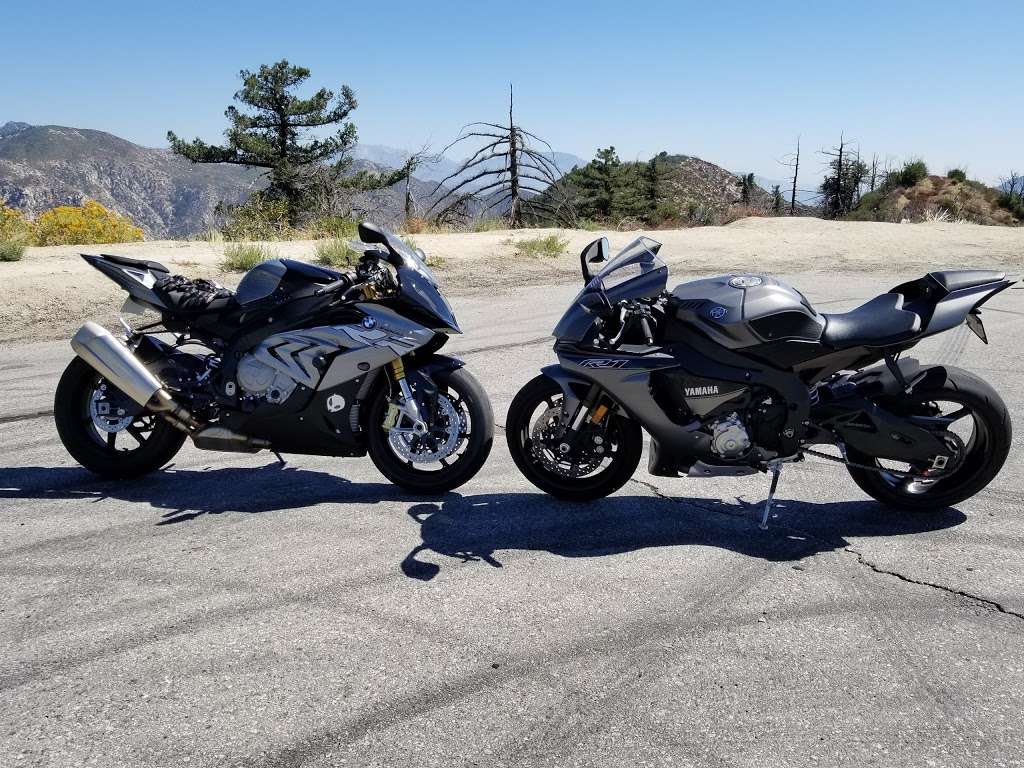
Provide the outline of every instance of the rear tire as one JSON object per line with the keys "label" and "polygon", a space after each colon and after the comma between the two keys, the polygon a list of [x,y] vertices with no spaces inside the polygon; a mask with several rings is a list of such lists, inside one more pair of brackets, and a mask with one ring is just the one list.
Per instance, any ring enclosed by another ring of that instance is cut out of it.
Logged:
{"label": "rear tire", "polygon": [[[123,398],[124,396],[81,358],[75,357],[65,370],[57,386],[54,405],[55,426],[62,443],[74,459],[86,469],[104,478],[119,479],[137,477],[158,469],[170,461],[180,449],[186,438],[185,434],[158,416],[143,411],[137,418],[149,422],[144,432],[133,424],[134,430],[146,435],[145,441],[133,448],[119,449],[107,443],[97,430],[90,415],[90,403],[94,392],[104,384]],[[128,443],[139,441],[127,434],[128,430],[116,434]]]}
{"label": "rear tire", "polygon": [[[1011,446],[1012,428],[1008,410],[1000,395],[986,382],[965,370],[945,366],[947,375],[944,383],[928,390],[914,393],[915,400],[928,401],[955,402],[969,408],[974,421],[973,434],[966,446],[959,466],[949,475],[935,481],[934,485],[921,492],[912,493],[880,472],[853,467],[847,468],[855,483],[867,494],[881,503],[898,509],[918,511],[940,511],[972,497],[987,486],[996,476],[1004,464]],[[849,458],[852,462],[881,466],[876,458],[849,451]]]}
{"label": "rear tire", "polygon": [[539,375],[525,385],[513,399],[506,420],[506,437],[511,456],[524,477],[541,490],[560,499],[582,502],[605,497],[622,487],[633,475],[640,461],[643,447],[643,433],[639,423],[613,412],[607,416],[609,437],[614,436],[616,447],[609,464],[593,475],[582,477],[561,475],[544,466],[532,449],[532,431],[534,427],[534,415],[539,407],[559,403],[563,394],[560,386],[546,375]]}

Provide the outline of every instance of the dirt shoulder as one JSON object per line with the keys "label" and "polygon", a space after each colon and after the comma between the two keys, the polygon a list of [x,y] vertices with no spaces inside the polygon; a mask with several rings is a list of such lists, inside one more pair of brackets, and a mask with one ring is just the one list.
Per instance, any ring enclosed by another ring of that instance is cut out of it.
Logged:
{"label": "dirt shoulder", "polygon": [[[916,274],[935,269],[990,267],[1014,271],[1024,270],[1024,229],[957,224],[903,224],[832,222],[809,218],[749,218],[727,226],[648,232],[664,245],[660,253],[676,274],[708,274],[738,271],[781,273],[816,271],[823,273],[879,271]],[[79,258],[78,253],[110,253],[159,261],[178,273],[211,278],[233,287],[241,275],[219,271],[224,244],[200,242],[157,241],[103,246],[68,246],[29,248],[22,262],[0,263],[0,342],[69,337],[85,319],[114,322],[125,293]],[[555,259],[517,259],[515,241],[545,235],[556,230],[414,235],[415,244],[443,262],[436,271],[443,288],[453,296],[489,291],[500,294],[506,287],[579,280],[578,254],[593,238],[608,235],[614,252],[643,232],[562,231],[569,242],[565,254]],[[270,246],[280,257],[313,260],[314,241],[271,242]]]}

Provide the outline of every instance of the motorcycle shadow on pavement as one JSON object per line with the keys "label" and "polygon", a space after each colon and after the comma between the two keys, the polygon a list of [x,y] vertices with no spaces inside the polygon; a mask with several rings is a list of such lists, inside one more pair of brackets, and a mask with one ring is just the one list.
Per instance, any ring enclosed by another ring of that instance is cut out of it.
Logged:
{"label": "motorcycle shadow on pavement", "polygon": [[389,483],[355,483],[337,474],[280,465],[275,463],[260,467],[235,467],[199,469],[181,469],[171,466],[140,478],[121,480],[103,480],[78,467],[30,467],[0,468],[0,499],[60,499],[93,502],[109,499],[148,505],[165,511],[156,525],[168,525],[186,522],[202,516],[226,513],[259,513],[299,509],[325,503],[364,503],[418,499]]}
{"label": "motorcycle shadow on pavement", "polygon": [[848,545],[847,537],[910,535],[949,528],[964,522],[967,516],[954,508],[939,509],[929,513],[901,513],[874,502],[850,501],[820,503],[777,499],[770,528],[766,532],[757,527],[764,500],[749,502],[739,498],[730,501],[702,498],[619,495],[583,504],[562,502],[540,493],[506,493],[465,496],[450,494],[441,502],[422,502],[411,507],[408,514],[420,525],[422,542],[411,551],[401,565],[406,577],[427,581],[437,576],[442,567],[419,556],[431,552],[464,562],[480,561],[501,569],[501,553],[514,550],[543,551],[565,557],[598,557],[654,547],[695,545],[712,546],[771,561],[797,561],[814,554],[841,549]]}
{"label": "motorcycle shadow on pavement", "polygon": [[697,545],[713,546],[772,561],[792,561],[847,546],[846,537],[910,535],[949,528],[961,524],[967,517],[956,509],[941,509],[926,513],[901,513],[869,501],[814,502],[777,499],[769,531],[757,528],[763,499],[754,501],[622,494],[587,503],[563,502],[536,491],[473,494],[453,492],[436,499],[412,495],[391,484],[353,482],[333,473],[272,464],[261,467],[233,467],[210,469],[167,469],[136,480],[104,481],[77,467],[30,467],[0,468],[0,499],[77,500],[88,503],[109,499],[149,505],[162,511],[157,526],[184,523],[204,515],[275,512],[333,503],[409,503],[408,514],[419,526],[420,541],[400,564],[405,576],[428,581],[439,574],[442,567],[419,556],[431,552],[463,562],[480,561],[501,568],[503,553],[517,550],[546,552],[565,557],[598,557],[655,547]]}

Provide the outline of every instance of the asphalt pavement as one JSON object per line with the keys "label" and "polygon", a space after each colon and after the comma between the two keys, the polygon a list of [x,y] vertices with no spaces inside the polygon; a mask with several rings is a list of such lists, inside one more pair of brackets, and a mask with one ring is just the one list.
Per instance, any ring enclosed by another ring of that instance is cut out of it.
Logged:
{"label": "asphalt pavement", "polygon": [[[1018,435],[1005,468],[988,489],[953,509],[898,514],[866,499],[841,467],[814,459],[784,469],[769,531],[756,526],[768,483],[764,476],[703,480],[652,478],[643,469],[614,497],[584,505],[561,504],[536,491],[514,469],[500,428],[513,393],[553,357],[549,332],[578,285],[510,288],[500,297],[450,294],[466,333],[449,344],[490,392],[499,428],[490,461],[473,481],[440,499],[415,498],[384,482],[369,460],[290,456],[282,468],[270,454],[231,455],[184,448],[170,468],[134,482],[101,482],[73,463],[58,441],[52,421],[52,391],[71,354],[67,342],[44,342],[0,348],[0,766],[759,766],[1024,766],[1024,452]],[[1024,426],[1023,292],[1010,289],[992,300],[983,316],[992,345],[985,347],[964,328],[921,344],[914,357],[970,369],[999,389],[1017,423]],[[787,276],[823,309],[839,312],[905,280],[906,276],[820,273]]]}

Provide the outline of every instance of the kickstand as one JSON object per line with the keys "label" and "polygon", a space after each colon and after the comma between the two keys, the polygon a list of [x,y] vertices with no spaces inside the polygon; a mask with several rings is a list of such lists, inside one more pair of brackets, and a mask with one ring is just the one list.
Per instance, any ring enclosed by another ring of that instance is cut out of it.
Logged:
{"label": "kickstand", "polygon": [[772,478],[769,493],[765,503],[761,521],[759,527],[762,530],[768,530],[768,521],[778,483],[782,465],[780,461],[772,461],[769,466],[769,470],[772,474]]}
{"label": "kickstand", "polygon": [[271,449],[271,451],[275,456],[282,467],[286,466],[286,462],[278,451]]}

